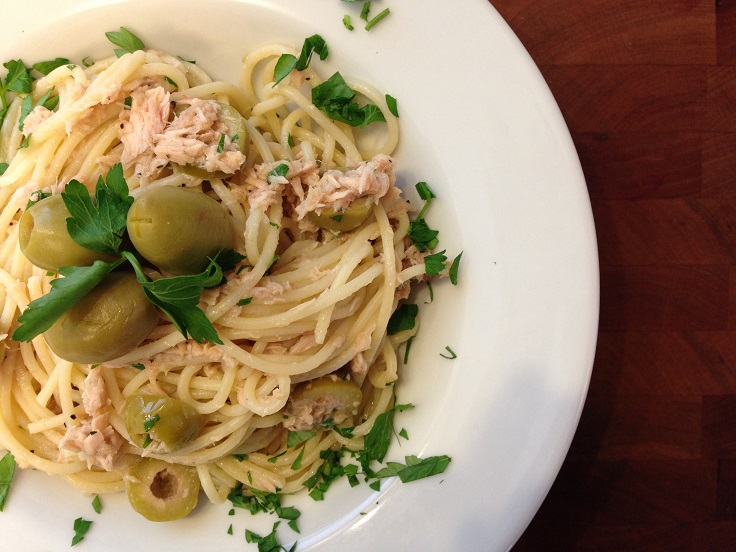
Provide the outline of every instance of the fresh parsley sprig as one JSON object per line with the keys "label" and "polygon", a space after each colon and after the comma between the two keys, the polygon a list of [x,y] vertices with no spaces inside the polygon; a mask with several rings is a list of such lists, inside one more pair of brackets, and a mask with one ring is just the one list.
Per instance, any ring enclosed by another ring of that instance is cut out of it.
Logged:
{"label": "fresh parsley sprig", "polygon": [[67,222],[67,229],[74,241],[91,250],[111,254],[118,254],[127,222],[127,213],[134,200],[129,195],[129,190],[123,174],[122,165],[118,163],[111,168],[105,181],[101,176],[98,180],[95,193],[95,203],[93,203],[87,188],[77,180],[71,180],[61,194],[65,204],[71,215]]}
{"label": "fresh parsley sprig", "polygon": [[25,65],[21,59],[7,61],[2,65],[9,71],[4,79],[0,79],[0,100],[1,104],[0,111],[0,124],[1,126],[9,108],[10,102],[8,97],[8,93],[14,93],[18,95],[26,94],[30,94],[32,89],[32,78],[29,70]]}
{"label": "fresh parsley sprig", "polygon": [[299,58],[291,54],[282,54],[277,61],[274,71],[275,86],[290,74],[292,70],[304,71],[311,62],[313,53],[317,53],[321,61],[325,60],[329,53],[328,48],[324,40],[318,33],[305,39]]}
{"label": "fresh parsley sprig", "polygon": [[112,263],[108,263],[100,260],[95,261],[93,265],[82,267],[65,267],[58,270],[64,278],[57,278],[51,281],[51,291],[47,294],[30,302],[27,308],[18,319],[20,325],[12,335],[12,340],[27,342],[49,329],[61,316],[90,292],[113,270],[123,263],[123,258]]}
{"label": "fresh parsley sprig", "polygon": [[347,84],[340,73],[336,72],[332,77],[312,89],[312,101],[315,106],[332,119],[345,123],[351,126],[365,128],[369,123],[385,121],[385,117],[379,108],[373,104],[367,104],[361,108],[354,100],[356,93]]}
{"label": "fresh parsley sprig", "polygon": [[113,50],[118,58],[127,53],[131,53],[138,50],[144,50],[145,46],[142,40],[125,27],[120,27],[120,31],[118,32],[113,31],[104,33],[110,42],[119,47]]}
{"label": "fresh parsley sprig", "polygon": [[0,461],[0,512],[2,512],[8,497],[15,470],[16,463],[13,455],[9,452],[7,452]]}

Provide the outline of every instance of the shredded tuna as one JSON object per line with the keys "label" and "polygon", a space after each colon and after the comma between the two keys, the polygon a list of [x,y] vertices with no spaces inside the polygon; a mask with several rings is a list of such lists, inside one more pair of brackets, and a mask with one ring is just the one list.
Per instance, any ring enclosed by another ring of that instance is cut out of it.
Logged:
{"label": "shredded tuna", "polygon": [[91,416],[95,416],[99,414],[106,408],[109,403],[108,395],[106,385],[102,375],[102,368],[97,367],[91,369],[85,380],[84,387],[82,393],[83,406],[87,414]]}
{"label": "shredded tuna", "polygon": [[310,332],[303,335],[288,349],[288,354],[299,354],[307,351],[313,348],[317,345],[316,338],[314,332]]}
{"label": "shredded tuna", "polygon": [[121,114],[121,125],[119,136],[123,146],[121,161],[125,167],[135,166],[135,174],[143,178],[151,177],[167,163],[154,159],[154,153],[151,148],[154,141],[154,137],[162,133],[168,121],[170,110],[170,94],[162,87],[134,90],[131,95],[132,101],[130,110],[124,110]]}
{"label": "shredded tuna", "polygon": [[370,348],[372,342],[372,338],[375,328],[375,324],[368,326],[368,328],[357,335],[355,344],[358,352],[362,352]]}
{"label": "shredded tuna", "polygon": [[266,305],[271,305],[276,303],[283,302],[283,294],[291,287],[287,281],[283,284],[271,281],[266,281],[260,286],[253,288],[251,293],[254,301]]}
{"label": "shredded tuna", "polygon": [[149,364],[158,370],[164,370],[170,367],[200,364],[219,363],[227,364],[236,362],[233,358],[218,347],[209,343],[201,344],[191,340],[181,343],[161,353],[154,355]]}
{"label": "shredded tuna", "polygon": [[[228,128],[218,117],[218,104],[214,101],[192,98],[193,99],[178,102],[179,106],[189,104],[171,123],[164,131],[156,136],[153,151],[156,156],[179,165],[196,165],[210,172],[224,172],[232,175],[245,163],[245,156],[237,149],[232,141],[232,137],[227,134]],[[226,137],[220,148],[221,136]]]}
{"label": "shredded tuna", "polygon": [[300,220],[310,212],[320,213],[324,208],[330,208],[338,211],[346,208],[355,200],[362,197],[371,197],[377,200],[387,194],[394,186],[395,182],[394,166],[390,157],[380,154],[369,161],[361,163],[356,167],[345,172],[334,170],[327,170],[315,186],[310,186],[304,200],[296,206],[295,210]]}
{"label": "shredded tuna", "polygon": [[[283,422],[283,426],[292,431],[301,431],[310,430],[322,423],[331,418],[336,408],[340,406],[339,400],[333,395],[324,395],[315,400],[304,400],[289,404],[285,413],[286,418]],[[340,423],[345,420],[337,420],[333,418],[334,423]]]}
{"label": "shredded tuna", "polygon": [[26,117],[23,124],[23,135],[28,136],[34,132],[36,128],[53,114],[53,112],[47,108],[41,105],[37,105]]}
{"label": "shredded tuna", "polygon": [[367,374],[369,367],[366,360],[362,352],[356,355],[350,362],[350,369],[353,374],[363,375]]}
{"label": "shredded tuna", "polygon": [[105,411],[103,414],[90,418],[82,420],[79,425],[74,425],[68,428],[66,433],[59,443],[59,447],[62,457],[65,453],[73,453],[86,462],[89,469],[96,465],[107,471],[114,469],[114,465],[124,441],[123,437],[109,424],[109,414]]}

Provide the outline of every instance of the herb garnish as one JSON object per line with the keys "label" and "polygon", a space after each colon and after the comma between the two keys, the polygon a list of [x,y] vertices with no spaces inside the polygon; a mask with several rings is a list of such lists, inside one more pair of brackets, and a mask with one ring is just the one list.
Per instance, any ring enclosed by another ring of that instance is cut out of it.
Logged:
{"label": "herb garnish", "polygon": [[328,56],[328,48],[323,38],[320,35],[316,34],[305,39],[299,58],[291,54],[282,54],[277,61],[274,71],[275,86],[290,74],[293,69],[300,71],[305,70],[311,62],[312,55],[316,52],[322,61]]}
{"label": "herb garnish", "polygon": [[386,93],[385,97],[389,111],[396,117],[398,118],[399,117],[398,113],[397,100],[392,96]]}
{"label": "herb garnish", "polygon": [[343,23],[344,27],[350,31],[354,30],[353,24],[352,26],[351,21],[350,15],[344,15],[343,19]]}
{"label": "herb garnish", "polygon": [[365,27],[365,31],[370,31],[375,25],[386,17],[390,14],[390,9],[386,8],[374,17],[368,21]]}
{"label": "herb garnish", "polygon": [[275,534],[280,522],[275,522],[271,532],[264,537],[246,529],[245,534],[245,538],[247,543],[256,543],[258,546],[258,552],[292,552],[296,550],[297,542],[288,550],[276,540]]}
{"label": "herb garnish", "polygon": [[92,502],[92,506],[94,510],[97,514],[100,514],[102,510],[102,504],[99,495],[95,495],[95,497]]}
{"label": "herb garnish", "polygon": [[3,175],[6,171],[10,164],[3,162],[1,163],[0,164],[0,175]]}
{"label": "herb garnish", "polygon": [[92,524],[92,521],[84,520],[82,517],[75,519],[73,527],[75,534],[72,540],[71,546],[75,545],[82,541]]}
{"label": "herb garnish", "polygon": [[453,285],[457,285],[458,281],[458,273],[460,261],[463,253],[462,251],[461,253],[457,255],[453,261],[450,268],[449,272],[449,276],[450,280]]}
{"label": "herb garnish", "polygon": [[441,251],[441,252],[425,256],[425,270],[426,274],[431,275],[438,275],[441,271],[445,269],[445,262],[447,258],[445,254],[445,250]]}
{"label": "herb garnish", "polygon": [[448,346],[446,346],[445,349],[449,354],[450,355],[446,355],[440,352],[440,356],[447,359],[452,360],[453,360],[457,358],[457,354]]}
{"label": "herb garnish", "polygon": [[10,452],[7,452],[0,461],[0,512],[2,512],[7,500],[16,465],[14,457]]}
{"label": "herb garnish", "polygon": [[379,478],[397,476],[405,483],[428,477],[445,471],[451,460],[451,457],[445,455],[428,457],[423,459],[411,455],[405,457],[406,464],[392,462],[388,462],[385,468],[380,470],[375,474]]}
{"label": "herb garnish", "polygon": [[77,180],[71,180],[61,194],[65,204],[71,215],[67,222],[67,228],[74,241],[91,250],[109,254],[120,253],[120,247],[127,222],[127,213],[133,201],[123,174],[122,164],[118,163],[109,170],[106,180],[99,176],[95,192],[95,203],[93,203],[87,188]]}
{"label": "herb garnish", "polygon": [[144,421],[144,431],[149,432],[160,420],[160,415],[155,413],[148,416],[147,415]]}
{"label": "herb garnish", "polygon": [[401,331],[406,330],[413,329],[415,325],[417,314],[418,316],[418,306],[415,304],[410,304],[404,303],[396,309],[390,318],[387,327],[387,331],[388,335],[393,335]]}
{"label": "herb garnish", "polygon": [[3,105],[0,109],[0,125],[1,125],[7,113],[10,103],[7,97],[7,92],[13,92],[17,94],[31,94],[32,77],[29,70],[20,59],[6,62],[3,65],[9,72],[4,80],[0,79],[0,101]]}
{"label": "herb garnish", "polygon": [[312,89],[312,103],[332,119],[345,123],[351,126],[363,128],[373,122],[385,121],[383,114],[377,106],[370,104],[361,107],[353,100],[356,94],[347,84],[338,71],[332,77]]}
{"label": "herb garnish", "polygon": [[288,163],[282,162],[272,169],[267,175],[267,180],[268,184],[273,184],[273,180],[278,177],[285,177],[288,173],[290,167]]}
{"label": "herb garnish", "polygon": [[120,32],[106,32],[105,34],[109,41],[120,48],[113,49],[118,58],[127,53],[131,53],[135,51],[145,49],[145,45],[139,38],[126,28],[120,27]]}
{"label": "herb garnish", "polygon": [[371,7],[371,3],[370,0],[365,2],[364,3],[359,17],[365,21],[368,21],[368,17],[370,12]]}
{"label": "herb garnish", "polygon": [[316,433],[312,431],[289,431],[287,438],[287,448],[291,448],[296,446],[308,440],[316,435]]}
{"label": "herb garnish", "polygon": [[69,59],[57,57],[53,60],[45,61],[36,63],[32,65],[32,68],[44,75],[47,75],[59,67],[69,64],[70,60]]}

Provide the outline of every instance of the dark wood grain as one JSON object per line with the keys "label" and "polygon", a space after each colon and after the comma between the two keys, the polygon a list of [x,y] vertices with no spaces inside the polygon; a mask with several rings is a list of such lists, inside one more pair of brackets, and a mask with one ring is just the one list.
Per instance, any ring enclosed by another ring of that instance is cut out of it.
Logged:
{"label": "dark wood grain", "polygon": [[736,550],[736,0],[490,0],[526,46],[548,83],[569,126],[587,180],[597,231],[601,270],[601,314],[598,343],[590,389],[580,423],[564,465],[543,505],[514,549],[518,551],[620,551],[715,552]]}

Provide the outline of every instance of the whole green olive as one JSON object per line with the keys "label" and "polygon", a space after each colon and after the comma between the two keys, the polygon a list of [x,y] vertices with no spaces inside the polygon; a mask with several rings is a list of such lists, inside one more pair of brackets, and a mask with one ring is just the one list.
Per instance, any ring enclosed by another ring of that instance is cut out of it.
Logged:
{"label": "whole green olive", "polygon": [[146,338],[157,323],[159,316],[157,309],[146,297],[142,287],[132,273],[122,272],[112,272],[88,294],[64,314],[45,332],[44,336],[50,348],[60,357],[73,362],[86,363],[100,363],[113,359],[134,349]]}
{"label": "whole green olive", "polygon": [[176,187],[159,187],[146,190],[135,199],[128,213],[127,230],[133,245],[144,258],[162,270],[176,275],[200,273],[209,263],[208,257],[214,257],[222,248],[232,248],[234,241],[234,231],[230,216],[225,207],[202,192]]}
{"label": "whole green olive", "polygon": [[178,399],[152,394],[133,394],[126,400],[124,411],[126,426],[132,442],[140,447],[148,449],[156,453],[168,453],[176,450],[191,440],[200,430],[204,424],[204,418],[190,405]]}
{"label": "whole green olive", "polygon": [[195,468],[174,464],[170,464],[162,460],[151,458],[142,458],[126,470],[125,485],[129,502],[136,511],[149,520],[157,522],[177,520],[187,516],[197,504],[200,487],[200,482]]}
{"label": "whole green olive", "polygon": [[318,403],[324,408],[331,408],[323,414],[334,421],[335,425],[340,426],[351,425],[358,413],[363,397],[361,389],[355,382],[344,380],[330,376],[326,376],[315,380],[304,383],[296,388],[289,399],[291,404],[287,409],[287,416],[293,413],[298,413],[305,404],[313,405]]}
{"label": "whole green olive", "polygon": [[311,221],[319,227],[337,232],[345,232],[355,229],[363,223],[372,210],[374,199],[373,197],[363,197],[355,200],[347,207],[341,211],[329,208],[323,209],[319,215],[312,211],[308,215]]}
{"label": "whole green olive", "polygon": [[71,216],[65,205],[61,195],[52,195],[34,204],[22,214],[19,224],[19,243],[22,252],[31,263],[46,270],[58,271],[59,268],[69,266],[89,266],[96,260],[112,262],[116,257],[88,249],[75,242],[69,234],[66,225],[66,219]]}

